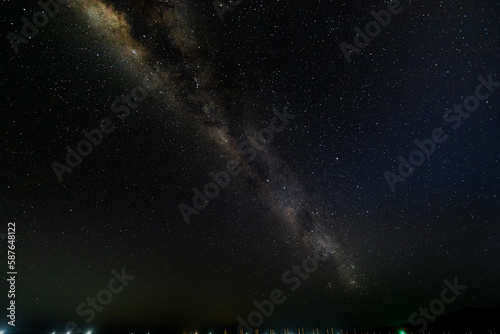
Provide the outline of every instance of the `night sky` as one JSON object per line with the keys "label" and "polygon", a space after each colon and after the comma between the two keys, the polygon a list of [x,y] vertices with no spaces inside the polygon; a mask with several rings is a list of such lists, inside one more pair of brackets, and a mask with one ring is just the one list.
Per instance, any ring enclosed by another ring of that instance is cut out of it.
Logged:
{"label": "night sky", "polygon": [[[2,101],[0,197],[2,276],[0,327],[8,332],[91,331],[95,333],[123,327],[142,331],[164,327],[178,334],[220,328],[236,334],[239,317],[246,320],[275,289],[282,291],[281,302],[259,327],[263,333],[271,328],[333,328],[370,328],[408,323],[410,315],[440,296],[446,280],[467,286],[442,314],[468,307],[500,307],[500,116],[500,2],[491,0],[469,1],[273,1],[251,0],[235,1],[140,0],[77,0],[50,4],[45,18],[37,1],[1,1],[1,97]],[[16,327],[8,326],[7,233],[8,222],[15,222]],[[93,311],[86,298],[108,299],[113,300]]]}

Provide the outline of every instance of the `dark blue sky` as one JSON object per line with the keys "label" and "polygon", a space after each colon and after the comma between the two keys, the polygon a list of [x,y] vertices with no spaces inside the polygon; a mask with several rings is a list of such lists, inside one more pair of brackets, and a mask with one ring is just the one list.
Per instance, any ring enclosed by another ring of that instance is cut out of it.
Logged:
{"label": "dark blue sky", "polygon": [[[500,6],[496,1],[418,3],[401,0],[402,11],[348,64],[339,45],[343,42],[354,45],[355,27],[364,28],[373,18],[369,12],[387,9],[387,1],[350,2],[304,1],[289,3],[245,0],[220,20],[210,0],[201,4],[177,1],[113,1],[79,0],[69,7],[61,5],[59,13],[15,54],[7,38],[10,31],[21,31],[23,15],[29,18],[41,8],[32,1],[2,2],[1,91],[4,103],[1,149],[4,171],[0,179],[0,213],[4,222],[17,221],[18,295],[18,329],[27,331],[34,325],[63,330],[69,320],[77,322],[82,329],[120,325],[163,326],[181,331],[220,325],[235,330],[238,316],[245,318],[256,309],[252,302],[267,299],[273,289],[282,289],[287,298],[261,326],[262,331],[275,326],[313,326],[354,328],[396,325],[408,322],[408,316],[440,295],[444,280],[456,277],[469,288],[453,303],[446,306],[446,313],[466,307],[498,306],[499,253],[500,155],[500,86],[455,131],[442,115],[476,91],[479,76],[499,82]],[[383,174],[387,171],[397,172],[400,154],[406,159],[417,147],[413,141],[432,137],[432,131],[440,126],[448,137],[393,193]],[[81,131],[93,129],[106,117],[116,126],[60,183],[51,165],[54,160],[64,164],[67,144],[74,149],[85,138]],[[136,277],[89,325],[77,311],[77,306],[109,284],[112,270],[124,268]],[[224,171],[228,162],[236,160],[242,171],[186,224],[179,209],[180,202],[193,207],[193,191],[212,181],[208,173]],[[282,274],[316,251],[326,251],[330,256],[294,292],[282,281]],[[158,78],[160,85],[130,109],[128,119],[120,120],[110,105],[139,86],[147,73]],[[295,117],[260,150],[254,140],[284,106]],[[254,160],[238,146],[245,139],[255,152]]]}

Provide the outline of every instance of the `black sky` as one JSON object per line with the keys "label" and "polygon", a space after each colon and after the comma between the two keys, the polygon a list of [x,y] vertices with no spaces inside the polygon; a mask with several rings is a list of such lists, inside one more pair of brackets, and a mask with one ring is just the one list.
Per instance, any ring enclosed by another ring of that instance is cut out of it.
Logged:
{"label": "black sky", "polygon": [[[8,1],[1,2],[3,46],[1,56],[3,115],[1,122],[1,232],[7,232],[7,222],[16,222],[16,257],[17,261],[16,328],[8,326],[2,311],[1,325],[9,332],[65,330],[66,323],[74,320],[82,330],[98,331],[120,325],[191,331],[224,327],[235,333],[239,315],[245,319],[255,308],[253,301],[267,299],[274,288],[283,290],[287,298],[262,325],[261,329],[308,326],[355,328],[396,325],[408,322],[409,315],[439,296],[446,280],[456,277],[468,289],[446,308],[445,313],[463,308],[499,306],[500,208],[499,129],[500,87],[455,129],[442,119],[444,112],[475,92],[480,76],[500,82],[500,4],[495,1],[443,1],[431,2],[401,1],[402,11],[348,64],[339,46],[343,41],[352,45],[356,26],[362,28],[373,19],[369,12],[387,9],[387,1],[349,2],[322,1],[272,2],[245,0],[220,20],[211,2],[81,0],[60,6],[60,11],[15,54],[7,37],[10,31],[21,33],[23,15],[30,19],[41,8],[36,2]],[[392,192],[383,174],[387,171],[397,172],[399,154],[406,158],[417,146],[412,142],[428,138],[440,126],[448,137],[421,166]],[[236,160],[243,170],[186,225],[178,206],[182,202],[192,207],[193,188],[202,189],[211,179],[208,173],[224,171],[230,160]],[[103,136],[102,143],[60,182],[51,165],[55,161],[65,164],[66,146],[74,148],[85,138],[81,131],[96,128],[104,118],[113,121],[114,131]],[[108,285],[113,271],[123,269],[135,277],[89,325],[76,311],[79,304]],[[237,145],[263,128],[283,109],[296,116],[250,161]],[[121,121],[111,108],[114,101],[142,84],[146,77],[158,77],[158,86]],[[282,275],[318,249],[329,255],[294,292],[282,280]],[[6,262],[7,242],[2,240],[0,253]],[[2,305],[8,304],[6,283],[2,288]],[[6,264],[1,274],[4,282],[8,275]]]}

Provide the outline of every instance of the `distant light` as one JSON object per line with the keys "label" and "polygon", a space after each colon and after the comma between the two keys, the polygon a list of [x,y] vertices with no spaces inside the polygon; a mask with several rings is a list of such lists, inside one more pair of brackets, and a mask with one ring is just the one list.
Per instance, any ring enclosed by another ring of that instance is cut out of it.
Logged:
{"label": "distant light", "polygon": [[399,334],[407,334],[403,331],[405,330],[401,330],[400,329]]}

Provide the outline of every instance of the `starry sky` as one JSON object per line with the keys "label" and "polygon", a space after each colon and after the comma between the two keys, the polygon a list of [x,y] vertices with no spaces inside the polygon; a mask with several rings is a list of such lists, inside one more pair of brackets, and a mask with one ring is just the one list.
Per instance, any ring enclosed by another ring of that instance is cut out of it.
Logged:
{"label": "starry sky", "polygon": [[[499,139],[500,117],[500,3],[494,0],[417,2],[400,0],[399,10],[369,43],[347,54],[340,45],[356,46],[356,27],[364,31],[373,11],[389,10],[391,1],[273,1],[251,0],[225,2],[166,0],[78,0],[58,3],[59,8],[31,38],[23,38],[23,25],[42,9],[36,1],[1,1],[2,35],[0,91],[2,95],[0,203],[1,232],[6,234],[8,222],[16,222],[17,304],[16,330],[29,332],[36,328],[62,331],[73,320],[82,330],[112,328],[169,328],[177,332],[223,327],[236,334],[237,317],[245,319],[256,309],[253,302],[269,299],[273,289],[281,289],[286,299],[260,328],[314,326],[357,328],[407,324],[409,315],[439,296],[445,279],[456,278],[468,287],[456,301],[446,306],[445,313],[468,307],[499,307],[500,251],[500,143]],[[89,323],[77,311],[78,305],[107,287],[113,272],[123,270],[134,277]],[[445,138],[406,178],[398,170],[400,156],[407,161],[419,142],[431,138],[438,127]],[[293,292],[281,275],[315,254],[324,258]],[[218,172],[230,176],[212,197],[193,200]],[[473,111],[461,114],[452,110],[475,92],[480,83],[484,97]],[[80,147],[85,156],[67,159],[89,135],[98,144]],[[6,305],[7,269],[2,271],[2,305]],[[0,255],[7,258],[7,241],[0,240]]]}

